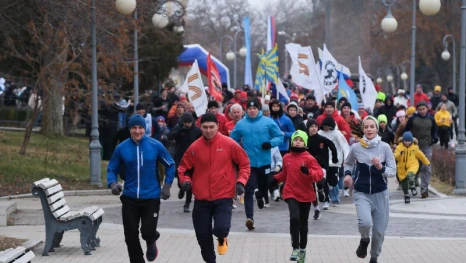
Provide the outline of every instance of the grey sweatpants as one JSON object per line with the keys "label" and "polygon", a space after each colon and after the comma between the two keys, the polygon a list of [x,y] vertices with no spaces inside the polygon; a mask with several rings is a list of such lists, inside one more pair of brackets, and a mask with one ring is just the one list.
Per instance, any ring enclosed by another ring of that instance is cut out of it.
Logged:
{"label": "grey sweatpants", "polygon": [[[431,166],[428,166],[424,164],[423,163],[419,171],[419,175],[421,179],[421,185],[420,183],[421,189],[427,189],[431,179]],[[423,149],[421,149],[421,150],[430,162],[432,159],[432,146],[430,146]]]}
{"label": "grey sweatpants", "polygon": [[372,258],[377,258],[381,252],[382,246],[384,239],[384,234],[387,228],[389,219],[389,201],[388,190],[374,194],[367,194],[355,191],[353,195],[358,218],[358,228],[362,238],[370,238],[370,232],[372,227],[372,238],[370,254]]}

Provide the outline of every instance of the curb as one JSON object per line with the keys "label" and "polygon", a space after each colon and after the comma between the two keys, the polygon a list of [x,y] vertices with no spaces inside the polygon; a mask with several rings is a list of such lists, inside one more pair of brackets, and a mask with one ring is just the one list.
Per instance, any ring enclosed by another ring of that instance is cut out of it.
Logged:
{"label": "curb", "polygon": [[26,249],[26,251],[30,251],[32,250],[42,243],[44,241],[41,239],[31,239],[20,245]]}
{"label": "curb", "polygon": [[17,211],[17,207],[16,202],[2,202],[0,205],[0,227],[3,227],[8,226],[8,221],[10,214],[11,214]]}
{"label": "curb", "polygon": [[[108,189],[103,189],[101,190],[79,190],[63,191],[65,196],[79,196],[98,195],[111,195],[111,191]],[[26,198],[31,198],[33,197],[32,193],[28,193],[30,194],[24,194],[0,197],[0,200],[8,199],[7,200],[13,199]]]}
{"label": "curb", "polygon": [[428,191],[442,199],[447,198],[448,198],[448,195],[444,194],[440,192],[435,188],[431,185],[429,183],[428,190]]}

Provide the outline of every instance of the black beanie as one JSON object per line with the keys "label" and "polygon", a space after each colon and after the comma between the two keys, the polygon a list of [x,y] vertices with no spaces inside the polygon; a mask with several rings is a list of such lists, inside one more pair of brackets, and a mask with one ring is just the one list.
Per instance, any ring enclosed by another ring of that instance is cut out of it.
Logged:
{"label": "black beanie", "polygon": [[193,113],[184,113],[180,118],[180,120],[182,123],[186,123],[190,122],[190,123],[194,122],[194,118],[192,114]]}
{"label": "black beanie", "polygon": [[350,103],[348,102],[344,102],[341,107],[342,108],[347,106],[348,107],[351,109],[352,109],[352,107]]}
{"label": "black beanie", "polygon": [[136,110],[141,110],[145,109],[144,105],[142,103],[138,103],[136,106]]}
{"label": "black beanie", "polygon": [[312,100],[316,101],[316,99],[314,95],[310,94],[308,96],[307,94],[306,100]]}
{"label": "black beanie", "polygon": [[316,125],[318,128],[318,121],[317,123],[316,119],[310,119],[308,120],[306,125],[308,130],[309,130],[309,129],[312,125]]}
{"label": "black beanie", "polygon": [[214,107],[219,108],[219,105],[217,101],[216,100],[212,100],[208,102],[207,108],[211,108]]}
{"label": "black beanie", "polygon": [[333,106],[331,107],[335,108],[335,104],[334,101],[330,100],[329,100],[325,103],[325,107],[328,106]]}
{"label": "black beanie", "polygon": [[333,118],[331,117],[327,117],[322,121],[321,126],[323,129],[323,126],[327,126],[331,128],[331,130],[334,130],[336,125],[336,124]]}
{"label": "black beanie", "polygon": [[261,108],[261,104],[258,99],[252,99],[254,100],[249,100],[247,103],[247,107],[245,108],[248,108],[252,106],[256,107],[257,109],[261,110],[262,106]]}
{"label": "black beanie", "polygon": [[201,122],[201,124],[205,122],[213,122],[218,123],[218,121],[216,117],[216,116],[212,113],[209,112],[201,116],[200,124]]}

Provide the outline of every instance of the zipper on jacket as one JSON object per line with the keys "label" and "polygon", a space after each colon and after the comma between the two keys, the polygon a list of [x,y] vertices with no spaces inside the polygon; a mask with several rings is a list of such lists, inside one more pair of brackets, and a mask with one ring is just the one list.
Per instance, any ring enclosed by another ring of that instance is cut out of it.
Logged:
{"label": "zipper on jacket", "polygon": [[140,183],[140,164],[139,149],[139,145],[137,142],[137,199],[139,199]]}
{"label": "zipper on jacket", "polygon": [[354,184],[355,186],[356,184],[359,179],[359,177],[360,171],[358,171]]}

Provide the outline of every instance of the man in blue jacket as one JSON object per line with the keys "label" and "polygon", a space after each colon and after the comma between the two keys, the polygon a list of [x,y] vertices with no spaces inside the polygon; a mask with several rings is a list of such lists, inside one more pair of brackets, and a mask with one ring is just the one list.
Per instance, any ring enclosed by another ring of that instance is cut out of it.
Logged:
{"label": "man in blue jacket", "polygon": [[[125,173],[125,183],[123,193],[120,198],[122,205],[122,212],[124,232],[130,261],[132,263],[140,263],[144,262],[143,253],[139,239],[139,223],[141,220],[141,236],[146,241],[147,247],[146,257],[148,261],[154,261],[158,254],[158,250],[156,245],[156,241],[160,235],[157,231],[157,226],[160,203],[160,198],[167,200],[170,196],[170,188],[174,179],[175,169],[174,161],[164,146],[158,141],[150,137],[145,134],[146,124],[145,119],[140,115],[136,114],[131,117],[128,124],[131,137],[117,146],[111,158],[107,168],[107,178],[108,186],[114,195],[120,195],[123,187],[117,182],[117,176],[120,170],[120,167],[124,167]],[[157,166],[158,162],[162,163],[166,168],[165,182],[162,189],[159,183],[159,176]]]}
{"label": "man in blue jacket", "polygon": [[283,156],[288,152],[290,144],[290,139],[292,135],[295,131],[295,127],[292,121],[284,112],[282,105],[279,101],[275,100],[270,103],[270,108],[271,116],[281,131],[284,137],[283,142],[279,145],[279,149],[282,156]]}
{"label": "man in blue jacket", "polygon": [[245,194],[244,198],[245,202],[246,222],[246,227],[250,230],[254,230],[254,202],[253,197],[256,187],[258,190],[255,195],[258,206],[261,210],[264,206],[264,196],[268,194],[269,178],[271,167],[271,148],[278,146],[283,142],[283,134],[273,120],[262,115],[261,108],[261,103],[256,99],[247,102],[247,113],[245,117],[237,123],[229,136],[244,148],[250,160],[251,170],[249,179],[245,187]]}

